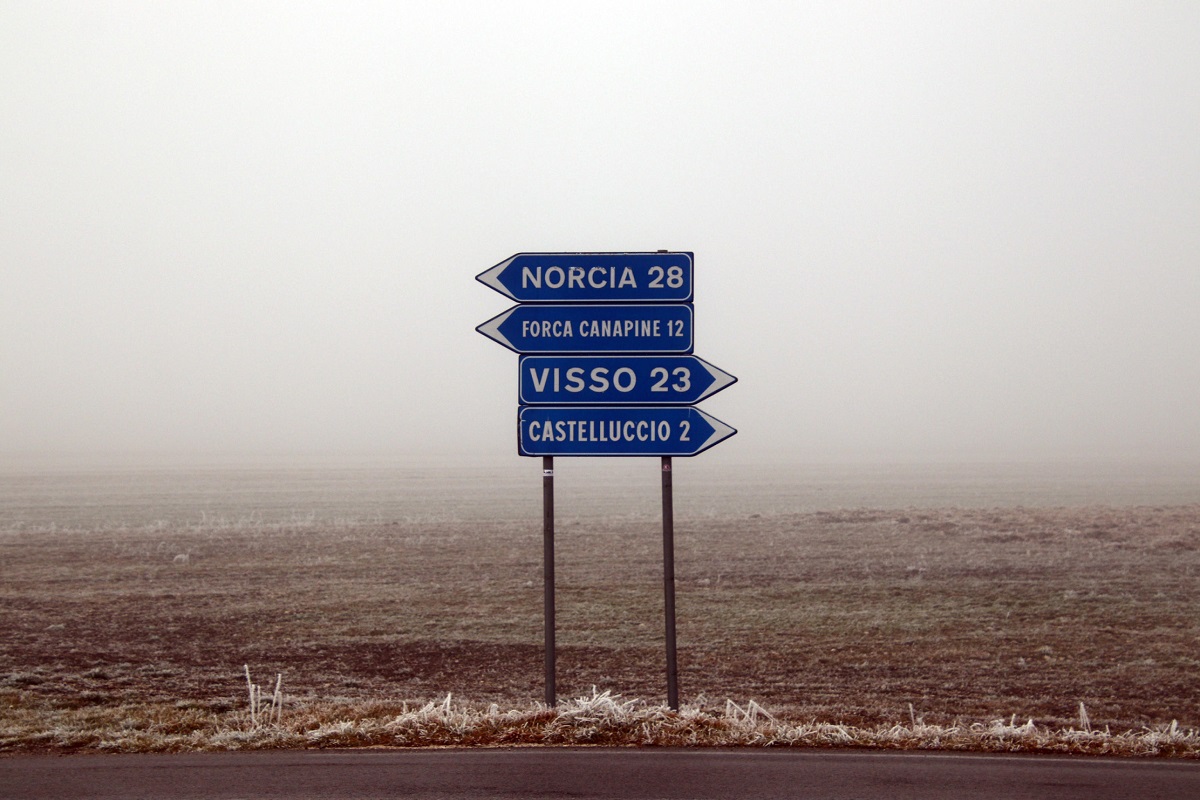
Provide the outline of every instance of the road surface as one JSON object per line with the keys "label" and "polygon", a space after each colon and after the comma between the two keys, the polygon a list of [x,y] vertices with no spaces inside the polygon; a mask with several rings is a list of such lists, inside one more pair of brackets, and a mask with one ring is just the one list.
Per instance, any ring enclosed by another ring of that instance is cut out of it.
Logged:
{"label": "road surface", "polygon": [[0,798],[22,800],[97,798],[172,800],[176,798],[340,798],[694,798],[783,798],[809,800],[895,800],[1035,798],[1039,800],[1171,799],[1200,798],[1200,763],[1184,761],[850,751],[795,750],[531,749],[286,751],[168,755],[103,755],[0,758]]}

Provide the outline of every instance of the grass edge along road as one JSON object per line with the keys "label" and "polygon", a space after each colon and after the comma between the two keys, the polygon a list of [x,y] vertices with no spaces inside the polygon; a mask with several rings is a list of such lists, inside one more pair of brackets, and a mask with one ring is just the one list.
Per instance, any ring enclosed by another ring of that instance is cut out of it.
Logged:
{"label": "grass edge along road", "polygon": [[1175,723],[1138,731],[1091,730],[1083,705],[1079,727],[1052,729],[1013,719],[957,726],[931,725],[915,718],[906,723],[872,728],[811,721],[798,723],[777,719],[751,700],[743,706],[727,700],[723,709],[684,703],[679,712],[594,690],[591,696],[572,699],[552,709],[540,704],[504,712],[494,704],[484,708],[454,702],[452,697],[413,708],[382,703],[305,703],[286,710],[277,678],[275,693],[267,701],[251,682],[247,708],[221,715],[154,705],[80,709],[24,714],[9,692],[5,698],[4,721],[0,731],[0,752],[8,754],[46,752],[168,752],[368,747],[627,746],[678,747],[858,747],[905,750],[932,749],[956,751],[1200,758],[1200,731],[1182,729]]}

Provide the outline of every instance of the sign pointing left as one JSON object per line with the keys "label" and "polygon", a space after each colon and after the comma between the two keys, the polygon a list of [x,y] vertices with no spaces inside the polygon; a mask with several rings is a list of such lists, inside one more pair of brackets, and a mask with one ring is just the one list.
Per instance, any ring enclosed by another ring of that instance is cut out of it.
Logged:
{"label": "sign pointing left", "polygon": [[476,280],[517,301],[534,303],[663,302],[690,303],[693,296],[693,254],[689,252],[631,252],[627,253],[518,253],[478,275]]}
{"label": "sign pointing left", "polygon": [[690,304],[519,304],[477,327],[478,332],[518,353],[690,353],[693,348],[693,310]]}

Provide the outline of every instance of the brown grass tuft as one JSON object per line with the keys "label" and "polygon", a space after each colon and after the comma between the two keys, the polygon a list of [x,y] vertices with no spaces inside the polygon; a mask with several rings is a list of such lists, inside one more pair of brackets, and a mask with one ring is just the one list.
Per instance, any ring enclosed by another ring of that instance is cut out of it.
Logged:
{"label": "brown grass tuft", "polygon": [[774,747],[860,747],[894,749],[928,749],[1200,758],[1200,731],[1182,729],[1176,724],[1120,733],[1072,728],[1052,729],[1013,719],[952,726],[930,725],[918,719],[909,723],[868,727],[814,721],[796,722],[777,718],[752,701],[744,707],[727,700],[723,709],[687,703],[678,711],[594,690],[590,695],[575,698],[552,710],[540,704],[511,710],[453,702],[452,696],[413,708],[372,704],[307,703],[293,709],[283,721],[247,726],[248,713],[203,714],[191,709],[157,706],[125,706],[100,710],[71,709],[47,716],[42,710],[23,713],[10,701],[0,733],[0,750],[23,752],[46,751],[166,752],[225,750],[379,747],[502,746]]}

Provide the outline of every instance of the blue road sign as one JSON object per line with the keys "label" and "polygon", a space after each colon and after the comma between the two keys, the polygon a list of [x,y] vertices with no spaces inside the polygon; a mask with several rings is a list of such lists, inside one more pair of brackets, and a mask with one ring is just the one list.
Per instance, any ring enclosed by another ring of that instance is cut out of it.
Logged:
{"label": "blue road sign", "polygon": [[477,331],[518,353],[656,353],[687,354],[693,350],[693,312],[691,304],[575,305],[535,305],[521,304],[476,327]]}
{"label": "blue road sign", "polygon": [[582,404],[627,405],[694,404],[736,382],[736,378],[694,355],[598,356],[521,356],[519,363],[519,403],[524,404],[575,405]]}
{"label": "blue road sign", "polygon": [[516,301],[540,303],[653,302],[690,302],[693,297],[693,254],[689,252],[634,252],[630,253],[519,253],[478,275],[477,280]]}
{"label": "blue road sign", "polygon": [[519,455],[527,456],[694,456],[736,433],[735,429],[693,407],[594,407],[522,406],[519,411]]}

